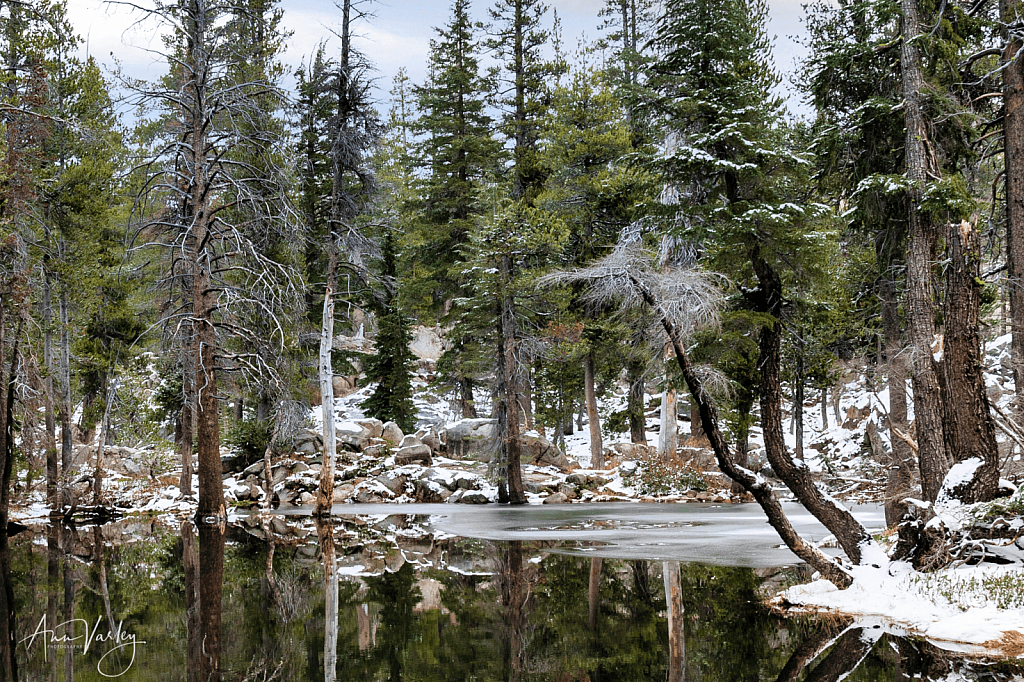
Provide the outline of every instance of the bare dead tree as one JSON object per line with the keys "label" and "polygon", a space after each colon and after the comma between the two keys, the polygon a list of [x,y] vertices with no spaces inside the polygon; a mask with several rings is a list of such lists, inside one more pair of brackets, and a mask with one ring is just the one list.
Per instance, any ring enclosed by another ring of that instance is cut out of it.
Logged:
{"label": "bare dead tree", "polygon": [[253,222],[287,233],[297,224],[284,194],[286,170],[272,152],[284,141],[270,139],[272,131],[250,123],[259,119],[269,96],[283,102],[281,89],[261,75],[236,67],[246,59],[246,46],[230,39],[230,18],[245,9],[241,3],[224,0],[154,0],[147,4],[125,3],[142,13],[144,20],[157,22],[165,31],[170,75],[154,85],[132,84],[136,100],[162,102],[164,114],[163,137],[136,169],[144,178],[135,208],[133,241],[164,249],[168,254],[169,272],[161,282],[170,303],[162,318],[170,330],[184,338],[187,347],[186,368],[193,380],[199,485],[198,521],[215,523],[225,515],[220,471],[217,369],[238,371],[252,380],[277,380],[277,371],[264,349],[284,346],[288,328],[286,312],[299,309],[298,278],[289,266],[265,252],[253,238]]}
{"label": "bare dead tree", "polygon": [[[839,587],[844,588],[852,584],[852,577],[841,565],[801,538],[789,521],[768,481],[737,463],[733,452],[719,428],[717,408],[702,380],[690,362],[685,342],[697,330],[714,326],[723,300],[723,278],[694,268],[657,268],[657,258],[634,241],[619,244],[610,255],[585,268],[555,273],[542,278],[541,284],[576,283],[588,286],[587,298],[594,303],[616,304],[621,311],[647,310],[658,329],[657,334],[671,344],[681,373],[699,409],[702,424],[721,470],[754,496],[775,529],[791,551]],[[807,478],[796,471],[794,483],[786,482],[798,498],[836,537],[853,562],[858,563],[867,555],[862,549],[874,540],[850,514],[823,495]],[[783,468],[787,463],[791,469],[799,469],[786,453],[771,453],[773,468]]]}

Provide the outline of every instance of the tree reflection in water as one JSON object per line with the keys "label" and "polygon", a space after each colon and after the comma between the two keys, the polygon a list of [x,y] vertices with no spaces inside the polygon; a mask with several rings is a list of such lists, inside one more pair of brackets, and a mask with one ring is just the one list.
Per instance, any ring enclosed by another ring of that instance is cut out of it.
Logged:
{"label": "tree reflection in water", "polygon": [[[13,586],[15,599],[0,614],[0,621],[18,629],[6,640],[8,653],[44,619],[48,623],[80,617],[104,633],[116,622],[144,642],[122,680],[189,682],[212,679],[260,681],[379,680],[419,682],[442,680],[577,682],[755,681],[809,682],[949,679],[951,675],[996,682],[1022,675],[1018,667],[983,667],[921,643],[899,638],[859,624],[783,618],[766,610],[757,592],[760,580],[751,570],[646,561],[636,562],[559,553],[550,543],[478,541],[452,537],[409,536],[416,529],[398,516],[382,521],[256,521],[245,529],[233,526],[227,539],[220,527],[183,523],[171,533],[139,520],[78,533],[69,527],[43,528],[11,538],[8,559],[0,558],[0,578]],[[97,662],[110,645],[48,650],[39,642],[32,648],[20,643],[3,678],[37,680],[98,681]]]}

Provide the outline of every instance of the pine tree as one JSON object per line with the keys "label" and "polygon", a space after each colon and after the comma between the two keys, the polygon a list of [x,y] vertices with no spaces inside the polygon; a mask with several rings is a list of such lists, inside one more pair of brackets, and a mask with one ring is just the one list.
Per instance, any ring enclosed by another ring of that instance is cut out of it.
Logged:
{"label": "pine tree", "polygon": [[389,231],[383,237],[381,267],[381,280],[386,292],[378,308],[378,331],[375,338],[376,354],[366,359],[365,366],[366,382],[378,384],[371,395],[360,406],[370,416],[385,422],[394,421],[405,434],[415,430],[416,410],[412,400],[411,375],[415,368],[413,357],[408,347],[412,339],[409,329],[409,319],[403,313],[398,305],[397,256],[394,234]]}

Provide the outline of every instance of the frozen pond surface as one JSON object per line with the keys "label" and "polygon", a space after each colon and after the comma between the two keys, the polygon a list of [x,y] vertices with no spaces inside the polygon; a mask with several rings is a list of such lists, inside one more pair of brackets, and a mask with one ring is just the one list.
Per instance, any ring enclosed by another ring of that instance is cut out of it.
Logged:
{"label": "frozen pond surface", "polygon": [[[438,531],[459,536],[499,541],[557,541],[571,543],[601,543],[586,547],[565,546],[563,550],[607,558],[668,560],[709,563],[714,565],[765,568],[797,563],[798,559],[785,547],[757,504],[670,504],[601,503],[593,504],[507,506],[503,505],[339,505],[334,508],[335,515],[420,515],[428,517],[428,526]],[[804,538],[817,543],[830,535],[809,513],[797,504],[783,504],[791,522]],[[852,508],[854,515],[872,532],[884,529],[884,511],[879,505],[859,505]],[[309,511],[298,509],[288,514],[305,514]]]}

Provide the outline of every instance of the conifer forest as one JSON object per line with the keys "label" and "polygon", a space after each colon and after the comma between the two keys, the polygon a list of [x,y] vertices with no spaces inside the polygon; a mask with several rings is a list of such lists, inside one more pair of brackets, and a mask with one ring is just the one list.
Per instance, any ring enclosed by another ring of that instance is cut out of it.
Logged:
{"label": "conifer forest", "polygon": [[[338,564],[350,553],[333,528],[343,503],[541,504],[636,500],[747,505],[826,588],[786,593],[785,602],[850,613],[850,602],[814,602],[825,594],[853,593],[887,570],[887,584],[966,566],[1023,567],[1024,386],[1024,6],[1010,0],[811,0],[803,9],[802,60],[785,75],[775,66],[766,0],[595,0],[587,36],[569,35],[554,9],[540,0],[452,0],[422,32],[429,45],[423,79],[381,73],[364,48],[375,0],[338,0],[320,9],[333,22],[295,65],[283,57],[291,34],[282,0],[111,0],[110,7],[154,31],[148,50],[159,75],[147,80],[90,56],[65,0],[0,0],[0,530],[0,680],[17,679],[26,625],[13,615],[25,599],[9,546],[26,523],[104,525],[125,517],[171,517],[185,576],[204,576],[186,595],[196,680],[233,679],[220,657],[231,642],[218,603],[225,578],[225,539],[243,512],[265,541],[276,513],[292,508],[311,520],[326,578],[326,680],[338,669]],[[1024,651],[1024,603],[1002,609],[998,634],[957,639],[1015,656]],[[590,559],[590,629],[596,633],[601,559]],[[692,573],[664,564],[671,641],[673,585]],[[857,515],[852,502],[876,504],[878,524]],[[503,604],[525,589],[512,580],[499,588]],[[498,564],[520,566],[525,559],[506,547]],[[377,589],[399,589],[390,563]],[[832,538],[811,540],[803,514]],[[271,543],[264,584],[277,585]],[[103,569],[104,618],[115,624]],[[779,92],[803,108],[791,114]]]}

